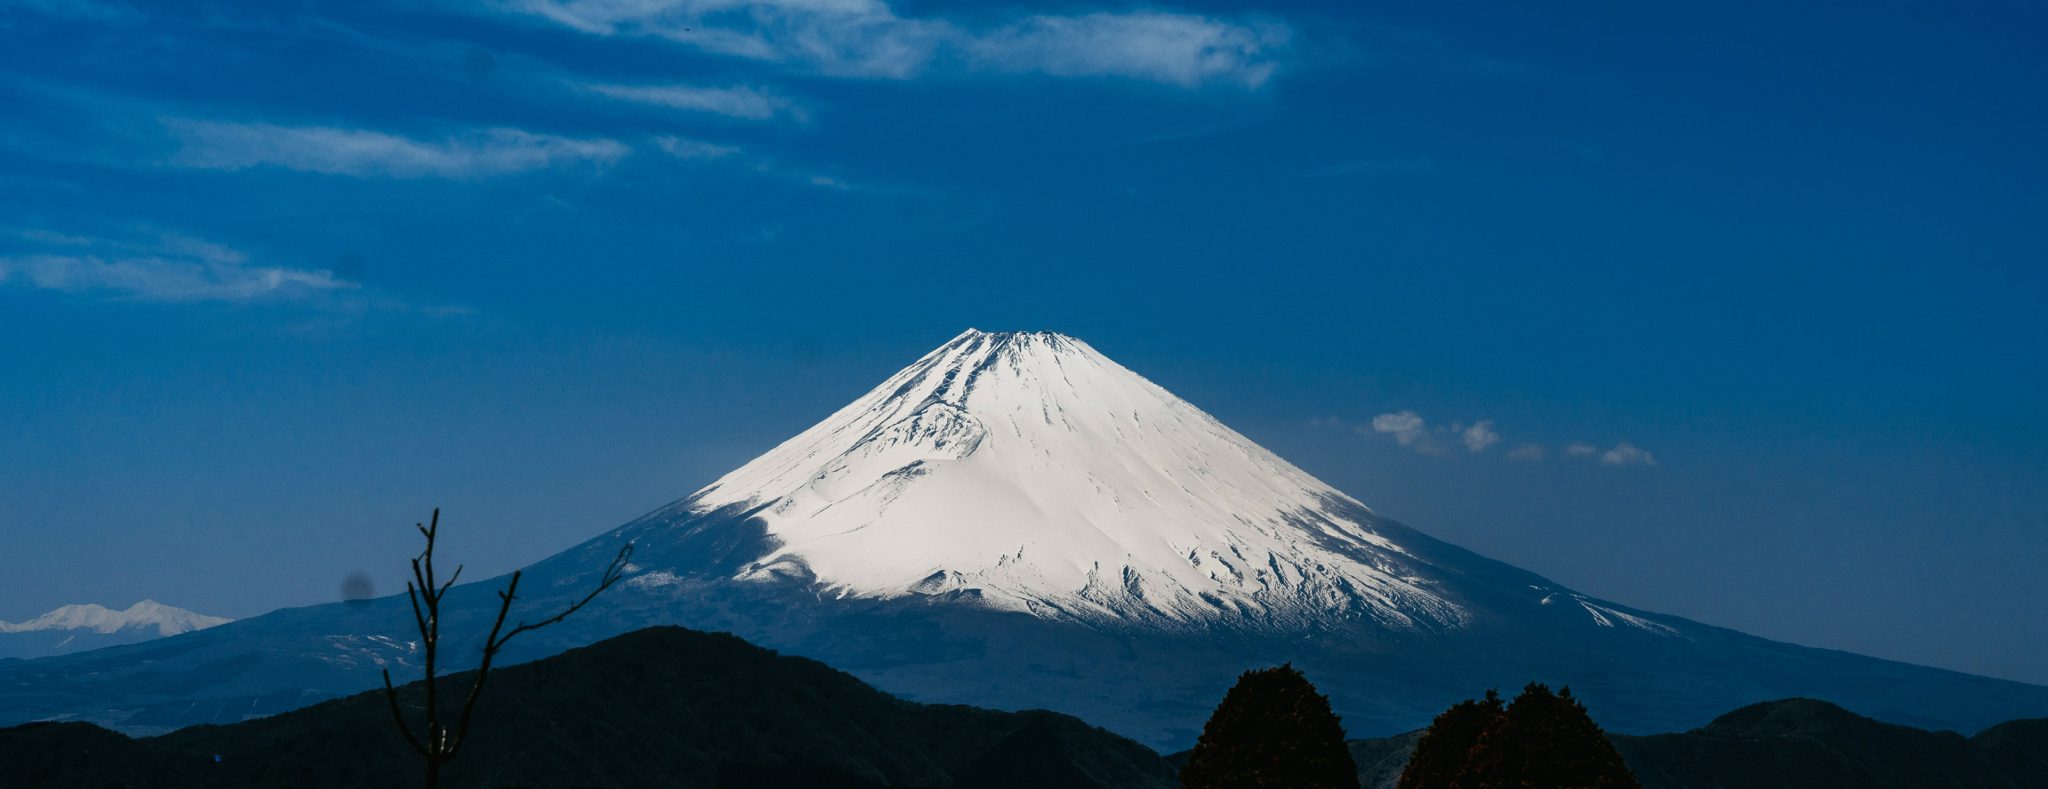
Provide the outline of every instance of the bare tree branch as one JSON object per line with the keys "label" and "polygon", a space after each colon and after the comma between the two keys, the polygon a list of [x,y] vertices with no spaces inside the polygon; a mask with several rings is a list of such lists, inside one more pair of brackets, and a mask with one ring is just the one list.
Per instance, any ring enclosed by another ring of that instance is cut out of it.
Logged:
{"label": "bare tree branch", "polygon": [[[599,585],[583,598],[565,610],[551,618],[532,625],[522,623],[496,642],[497,647],[501,647],[513,637],[527,631],[541,628],[563,620],[568,616],[586,605],[598,595],[620,580],[623,574],[625,565],[629,562],[633,546],[629,543],[621,548],[601,578]],[[518,575],[515,571],[514,586]],[[496,648],[487,647],[487,652]],[[508,590],[507,605],[510,602]]]}
{"label": "bare tree branch", "polygon": [[397,699],[397,693],[391,681],[388,669],[383,669],[382,674],[386,694],[386,698],[392,713],[394,721],[400,732],[413,750],[423,756],[427,756],[427,751],[414,734],[405,720]]}
{"label": "bare tree branch", "polygon": [[416,736],[407,722],[387,670],[383,672],[387,701],[402,736],[425,761],[425,787],[436,788],[441,765],[453,759],[467,741],[473,715],[495,657],[513,636],[560,622],[582,608],[622,578],[634,547],[629,543],[622,546],[592,591],[554,616],[531,624],[521,622],[508,631],[503,630],[515,599],[523,571],[514,571],[503,591],[496,592],[501,604],[484,643],[480,662],[453,730],[442,722],[438,700],[438,653],[441,602],[458,580],[463,568],[459,565],[446,581],[438,584],[433,561],[438,532],[438,508],[427,525],[415,524],[425,541],[424,551],[410,562],[414,578],[406,586],[416,625],[421,635],[425,701],[423,736]]}
{"label": "bare tree branch", "polygon": [[408,597],[411,604],[418,631],[424,634],[428,630],[426,618],[422,612],[419,598],[412,583],[408,582],[407,587]]}
{"label": "bare tree branch", "polygon": [[515,570],[505,590],[498,593],[501,601],[499,611],[490,633],[487,637],[481,664],[456,726],[456,737],[451,752],[458,751],[465,742],[476,703],[480,696],[491,665],[497,654],[513,636],[559,622],[588,604],[598,595],[615,584],[621,579],[632,554],[633,545],[629,543],[622,546],[602,575],[598,585],[581,599],[549,619],[532,624],[521,623],[501,637],[499,633],[514,601],[522,572]]}

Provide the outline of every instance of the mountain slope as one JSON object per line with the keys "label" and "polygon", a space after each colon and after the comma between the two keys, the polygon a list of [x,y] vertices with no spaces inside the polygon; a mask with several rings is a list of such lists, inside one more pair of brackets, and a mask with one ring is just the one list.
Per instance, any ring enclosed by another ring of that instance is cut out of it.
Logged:
{"label": "mountain slope", "polygon": [[125,610],[114,610],[95,604],[66,605],[21,623],[0,621],[0,658],[16,657],[23,658],[70,653],[185,633],[230,622],[228,618],[210,616],[144,599]]}
{"label": "mountain slope", "polygon": [[[1171,787],[1172,769],[1150,749],[1068,717],[1046,712],[1006,713],[968,707],[904,703],[815,661],[778,655],[731,636],[652,627],[539,661],[494,671],[471,743],[443,774],[444,786],[657,786],[668,787],[823,786],[1007,787],[1012,786]],[[413,781],[419,767],[393,728],[381,690],[233,726],[201,726],[138,742],[81,724],[34,724],[0,732],[0,761],[9,765],[7,781],[38,785],[389,787]],[[449,695],[466,686],[467,674],[448,678]],[[400,697],[418,703],[416,682]],[[84,758],[87,751],[115,758]]]}
{"label": "mountain slope", "polygon": [[[1189,744],[1221,693],[1246,668],[1292,661],[1326,692],[1353,733],[1412,731],[1474,687],[1514,687],[1532,680],[1571,685],[1611,732],[1681,731],[1743,704],[1795,696],[1826,698],[1866,714],[1926,727],[1972,730],[2003,720],[2048,714],[2047,688],[1783,644],[1599,600],[1381,517],[1076,340],[1061,335],[967,332],[917,361],[836,414],[692,495],[526,569],[524,611],[546,611],[587,590],[623,541],[637,546],[627,580],[569,622],[522,641],[509,659],[533,659],[656,623],[731,631],[766,646],[831,662],[893,694],[1008,709],[1057,708],[1163,748]],[[374,686],[378,666],[411,666],[410,613],[401,597],[283,611],[161,641],[0,667],[0,722],[70,716],[148,733],[200,721],[231,722]],[[443,613],[450,639],[474,638],[488,628],[497,580],[455,588]],[[448,655],[473,655],[475,645],[452,640]]]}
{"label": "mountain slope", "polygon": [[1423,568],[1397,544],[1346,513],[1363,507],[1073,337],[1047,333],[989,334],[970,330],[914,363],[832,416],[695,494],[692,507],[700,511],[735,505],[754,511],[777,547],[742,568],[739,579],[801,578],[834,594],[888,599],[972,589],[983,607],[1151,628],[1219,623],[1291,631],[1334,617],[1365,617],[1388,627],[1456,627],[1465,613],[1433,590]]}

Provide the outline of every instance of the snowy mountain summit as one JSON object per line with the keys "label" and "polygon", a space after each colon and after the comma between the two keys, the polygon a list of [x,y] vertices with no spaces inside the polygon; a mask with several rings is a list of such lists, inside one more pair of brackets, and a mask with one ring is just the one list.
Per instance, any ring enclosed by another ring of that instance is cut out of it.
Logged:
{"label": "snowy mountain summit", "polygon": [[70,653],[182,634],[226,623],[231,619],[206,615],[144,599],[124,610],[115,610],[96,604],[65,605],[20,623],[0,621],[0,658],[17,657],[27,658]]}
{"label": "snowy mountain summit", "polygon": [[227,623],[231,619],[204,615],[151,600],[143,600],[124,610],[113,610],[97,604],[78,604],[62,606],[32,619],[19,623],[0,621],[0,633],[19,633],[61,631],[78,631],[102,634],[112,634],[126,630],[153,631],[155,636],[170,636]]}
{"label": "snowy mountain summit", "polygon": [[1219,624],[1288,629],[1334,618],[1369,619],[1389,628],[1455,628],[1466,613],[1439,590],[1431,568],[1373,527],[1366,508],[1073,337],[1049,332],[984,332],[970,329],[907,367],[829,418],[711,484],[687,501],[698,513],[738,505],[765,523],[772,550],[742,568],[739,580],[810,580],[836,596],[880,598],[952,594],[986,606],[1052,617],[1166,627]]}

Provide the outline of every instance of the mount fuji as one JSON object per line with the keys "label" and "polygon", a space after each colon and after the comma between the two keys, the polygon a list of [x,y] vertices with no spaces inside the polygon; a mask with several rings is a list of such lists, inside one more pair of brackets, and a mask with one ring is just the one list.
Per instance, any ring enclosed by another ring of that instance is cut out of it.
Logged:
{"label": "mount fuji", "polygon": [[955,593],[985,608],[1110,627],[1173,631],[1218,628],[1280,633],[1306,630],[1326,621],[1361,619],[1392,629],[1456,627],[1467,616],[1417,558],[1372,527],[1360,505],[1075,339],[1057,334],[989,334],[969,330],[826,420],[712,484],[688,500],[695,511],[738,508],[759,519],[776,548],[750,561],[735,578],[742,581],[790,580],[838,597],[889,599]]}
{"label": "mount fuji", "polygon": [[[1534,680],[1570,685],[1608,728],[1626,733],[1687,729],[1744,704],[1795,696],[1823,698],[1870,716],[1911,725],[1972,731],[2003,720],[2048,714],[2048,688],[1779,643],[1591,597],[1388,520],[1069,335],[967,331],[905,368],[835,414],[691,495],[526,569],[523,604],[539,612],[581,595],[624,541],[636,545],[626,581],[561,625],[536,632],[506,657],[531,659],[657,623],[729,631],[765,646],[822,660],[907,699],[1063,711],[1160,747],[1185,747],[1240,670],[1291,661],[1330,695],[1353,737],[1415,730],[1452,701]],[[138,733],[265,714],[376,686],[379,667],[410,670],[418,654],[404,597],[287,610],[144,644],[0,665],[0,724],[44,718],[86,719]],[[502,580],[457,587],[443,607],[445,655],[473,655]]]}

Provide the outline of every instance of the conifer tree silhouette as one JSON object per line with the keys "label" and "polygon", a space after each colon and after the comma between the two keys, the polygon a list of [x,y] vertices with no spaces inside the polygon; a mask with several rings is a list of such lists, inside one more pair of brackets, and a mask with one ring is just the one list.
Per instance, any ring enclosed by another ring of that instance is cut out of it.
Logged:
{"label": "conifer tree silhouette", "polygon": [[1291,664],[1276,668],[1244,672],[1213,713],[1180,776],[1184,789],[1357,789],[1357,770],[1344,740],[1344,730],[1325,697]]}
{"label": "conifer tree silhouette", "polygon": [[1545,684],[1530,683],[1508,707],[1502,739],[1506,746],[1500,763],[1512,767],[1512,774],[1521,786],[1586,787],[1597,789],[1634,789],[1639,786],[1602,730],[1592,720],[1584,707],[1566,686],[1554,695]]}
{"label": "conifer tree silhouette", "polygon": [[1475,756],[1485,733],[1501,727],[1506,710],[1497,692],[1489,688],[1482,701],[1467,700],[1454,705],[1436,718],[1419,741],[1399,780],[1399,789],[1447,789]]}
{"label": "conifer tree silhouette", "polygon": [[425,540],[424,551],[410,562],[414,578],[406,584],[417,628],[421,636],[424,683],[424,727],[417,735],[407,720],[387,668],[382,673],[386,696],[395,724],[409,746],[423,758],[425,789],[437,789],[441,767],[457,756],[468,737],[476,706],[495,657],[512,637],[556,623],[580,609],[621,578],[632,552],[632,543],[622,546],[593,589],[584,597],[548,619],[529,624],[523,621],[505,631],[506,620],[517,594],[522,571],[513,572],[504,590],[497,592],[500,607],[482,648],[482,655],[459,714],[451,726],[442,716],[437,675],[439,652],[441,603],[463,570],[460,564],[445,582],[439,581],[434,565],[439,510],[435,509],[428,525],[415,524]]}
{"label": "conifer tree silhouette", "polygon": [[1464,701],[1439,716],[1425,733],[1398,784],[1401,789],[1636,789],[1639,785],[1605,735],[1566,687],[1554,694],[1545,684],[1531,683],[1503,710],[1497,694],[1489,690],[1485,702]]}

